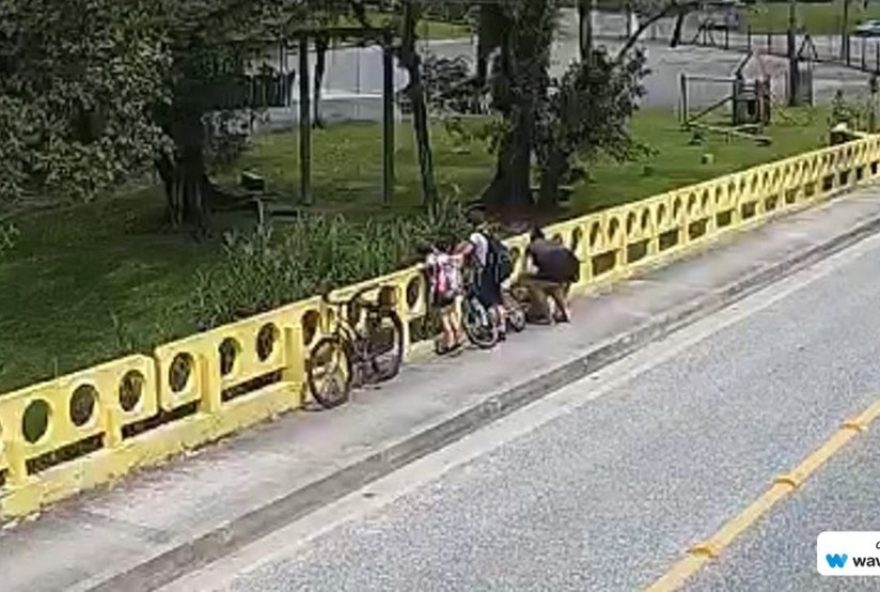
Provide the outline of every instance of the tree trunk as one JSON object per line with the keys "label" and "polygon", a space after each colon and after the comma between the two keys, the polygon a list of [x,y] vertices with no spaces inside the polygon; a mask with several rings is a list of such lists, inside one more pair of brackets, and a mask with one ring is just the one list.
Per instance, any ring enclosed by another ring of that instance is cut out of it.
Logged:
{"label": "tree trunk", "polygon": [[164,155],[157,161],[156,166],[163,183],[166,196],[167,217],[172,227],[192,226],[200,236],[206,235],[209,228],[209,218],[210,202],[214,189],[207,176],[201,151],[190,150],[176,158]]}
{"label": "tree trunk", "polygon": [[507,26],[507,32],[501,42],[496,84],[493,92],[495,103],[507,122],[507,129],[500,143],[495,176],[481,197],[487,205],[508,207],[513,213],[523,209],[530,209],[533,203],[531,184],[531,159],[535,146],[539,102],[546,99],[549,80],[550,50],[554,33],[551,16],[553,4],[536,2],[525,6],[528,10]]}
{"label": "tree trunk", "polygon": [[438,202],[438,194],[434,177],[432,154],[430,140],[428,112],[424,86],[422,82],[421,59],[416,49],[416,26],[418,18],[413,4],[416,0],[408,0],[404,6],[404,27],[398,59],[400,64],[408,73],[409,81],[405,91],[411,103],[413,114],[413,124],[417,144],[421,179],[423,203],[429,211],[433,211]]}
{"label": "tree trunk", "polygon": [[480,6],[480,13],[479,24],[477,32],[476,63],[474,84],[475,92],[471,107],[473,113],[484,114],[484,109],[480,98],[484,95],[489,76],[489,59],[493,50],[492,43],[486,38],[485,21],[488,17],[486,11],[490,9],[488,5]]}
{"label": "tree trunk", "polygon": [[591,0],[578,0],[579,43],[580,57],[582,61],[588,59],[591,53],[593,44],[592,17],[592,11]]}
{"label": "tree trunk", "polygon": [[569,170],[570,154],[566,154],[555,148],[551,153],[542,167],[541,182],[539,194],[539,206],[543,209],[553,209],[557,207],[559,202],[560,187],[565,177]]}
{"label": "tree trunk", "polygon": [[687,13],[682,11],[677,14],[674,28],[672,37],[670,41],[670,47],[675,48],[681,43],[681,39],[683,28],[684,21]]}
{"label": "tree trunk", "polygon": [[438,202],[438,194],[434,177],[432,152],[430,139],[428,110],[420,74],[415,74],[415,81],[411,81],[408,93],[413,109],[413,122],[418,152],[423,200],[424,204],[429,211],[433,211],[436,207]]}
{"label": "tree trunk", "polygon": [[314,112],[313,121],[313,127],[318,128],[324,128],[324,123],[321,114],[321,97],[323,80],[326,70],[326,55],[329,45],[327,36],[319,35],[315,39],[315,44],[316,58],[314,76],[313,101],[313,108]]}
{"label": "tree trunk", "polygon": [[534,143],[534,108],[527,104],[517,109],[518,113],[512,118],[511,127],[503,138],[499,149],[495,175],[483,194],[482,200],[489,205],[509,207],[516,210],[530,207],[533,203],[531,187],[531,156]]}

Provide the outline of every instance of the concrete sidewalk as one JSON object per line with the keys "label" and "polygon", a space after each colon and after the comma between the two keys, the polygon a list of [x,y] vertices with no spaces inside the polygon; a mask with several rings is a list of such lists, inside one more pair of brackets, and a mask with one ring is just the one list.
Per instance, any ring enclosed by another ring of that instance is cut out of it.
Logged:
{"label": "concrete sidewalk", "polygon": [[113,489],[92,492],[56,506],[37,519],[23,522],[0,532],[0,565],[4,591],[85,590],[150,590],[210,562],[464,435],[623,356],[651,340],[714,311],[788,273],[880,230],[880,189],[867,188],[820,207],[775,221],[751,233],[735,235],[697,256],[654,271],[574,303],[575,322],[561,327],[532,327],[491,352],[470,351],[456,358],[435,360],[406,367],[399,378],[379,389],[357,392],[352,403],[333,412],[292,414],[189,456],[127,478]]}

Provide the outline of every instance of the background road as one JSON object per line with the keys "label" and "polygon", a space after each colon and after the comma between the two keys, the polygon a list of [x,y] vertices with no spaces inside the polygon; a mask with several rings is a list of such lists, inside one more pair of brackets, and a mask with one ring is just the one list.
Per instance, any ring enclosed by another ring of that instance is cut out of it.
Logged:
{"label": "background road", "polygon": [[[880,397],[880,237],[874,237],[586,378],[336,504],[258,544],[227,564],[225,573],[204,574],[199,587],[240,591],[299,590],[357,591],[382,590],[636,590],[653,582],[695,542],[705,539],[767,489],[774,476],[792,469],[840,425]],[[875,436],[851,447],[732,547],[722,560],[691,581],[694,590],[839,590],[815,574],[814,538],[822,529],[880,529],[876,515],[878,463],[871,460],[880,440]]]}
{"label": "background road", "polygon": [[[741,52],[683,45],[673,49],[667,47],[672,21],[659,23],[655,42],[650,31],[644,37],[650,73],[644,82],[647,93],[643,100],[644,107],[677,107],[679,100],[679,76],[681,72],[706,76],[729,76],[744,57]],[[325,98],[331,101],[336,97],[353,100],[352,95],[380,95],[382,90],[381,49],[374,47],[360,48],[340,48],[330,51],[327,57],[327,69],[323,87]],[[839,88],[850,94],[866,94],[868,90],[868,75],[858,71],[827,64],[817,64],[813,70],[816,102],[828,102]],[[564,11],[559,36],[552,53],[552,74],[559,75],[578,54],[577,20],[573,11]],[[423,42],[422,51],[446,57],[463,56],[472,61],[475,54],[474,41],[469,39]],[[618,36],[625,28],[620,17],[615,15],[600,15],[595,22],[600,37],[596,42],[615,52],[621,45]],[[729,85],[699,84],[692,87],[691,105],[695,108],[712,104],[730,92]],[[773,89],[777,98],[784,104],[786,60],[776,57],[765,57],[766,67],[773,80]],[[407,76],[402,70],[395,69],[395,88],[400,89],[407,83]],[[815,42],[822,53],[834,40],[821,38]],[[266,62],[278,67],[277,50],[266,55]],[[731,44],[745,43],[743,36],[733,35]],[[297,67],[297,57],[292,55],[288,57],[289,67]],[[776,39],[773,46],[779,48],[781,41]]]}

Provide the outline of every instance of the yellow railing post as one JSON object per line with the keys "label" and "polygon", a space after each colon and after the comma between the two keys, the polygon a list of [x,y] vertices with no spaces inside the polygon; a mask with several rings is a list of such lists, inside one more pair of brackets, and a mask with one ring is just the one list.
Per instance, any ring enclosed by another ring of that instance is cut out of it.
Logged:
{"label": "yellow railing post", "polygon": [[200,394],[199,411],[211,414],[219,413],[222,406],[222,383],[219,362],[219,353],[212,356],[203,351],[199,351],[194,357],[194,362],[197,367],[194,370],[199,373],[201,379],[200,384],[202,391]]}
{"label": "yellow railing post", "polygon": [[[411,332],[409,309],[406,291],[407,282],[401,287],[398,282],[394,287],[394,297],[393,308],[400,319],[402,326],[403,350],[403,357],[405,361],[410,359],[413,348]],[[419,298],[423,297],[425,290],[420,290]]]}
{"label": "yellow railing post", "polygon": [[121,426],[116,413],[109,404],[102,405],[102,420],[104,429],[103,440],[103,444],[105,448],[114,448],[120,445],[123,441]]}
{"label": "yellow railing post", "polygon": [[302,326],[299,320],[285,325],[284,330],[284,340],[285,346],[284,369],[282,373],[282,380],[292,385],[296,390],[294,394],[298,398],[297,405],[301,406],[305,404],[306,395],[306,379],[304,334]]}
{"label": "yellow railing post", "polygon": [[23,414],[19,414],[17,418],[9,416],[3,417],[3,434],[4,440],[3,445],[8,467],[6,481],[10,486],[23,486],[28,482],[29,476],[27,466],[27,456],[22,432],[23,426]]}

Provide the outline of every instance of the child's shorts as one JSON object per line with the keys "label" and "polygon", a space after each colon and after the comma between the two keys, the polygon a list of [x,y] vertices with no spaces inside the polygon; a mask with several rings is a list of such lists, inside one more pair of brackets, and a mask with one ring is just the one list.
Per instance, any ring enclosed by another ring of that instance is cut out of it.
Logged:
{"label": "child's shorts", "polygon": [[436,297],[433,304],[438,310],[444,311],[449,308],[454,306],[456,302],[456,296],[447,296],[445,297]]}

